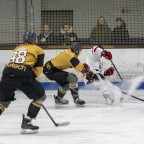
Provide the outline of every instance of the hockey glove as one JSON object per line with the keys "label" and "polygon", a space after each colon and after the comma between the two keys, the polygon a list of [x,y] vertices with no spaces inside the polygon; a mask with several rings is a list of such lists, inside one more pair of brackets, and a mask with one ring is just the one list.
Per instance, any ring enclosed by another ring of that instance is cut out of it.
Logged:
{"label": "hockey glove", "polygon": [[93,74],[90,70],[90,72],[86,73],[86,78],[89,82],[89,80],[93,80],[94,74],[94,72]]}
{"label": "hockey glove", "polygon": [[93,82],[94,80],[94,74],[92,72],[88,72],[88,73],[83,74],[84,79],[84,83],[88,85],[89,84]]}
{"label": "hockey glove", "polygon": [[90,71],[90,67],[85,63],[83,64],[84,66],[82,73],[88,73]]}
{"label": "hockey glove", "polygon": [[113,75],[115,70],[113,69],[115,68],[111,67],[104,72],[104,76],[109,76]]}
{"label": "hockey glove", "polygon": [[113,59],[112,58],[112,56],[111,52],[110,52],[106,50],[102,51],[102,56],[109,60]]}

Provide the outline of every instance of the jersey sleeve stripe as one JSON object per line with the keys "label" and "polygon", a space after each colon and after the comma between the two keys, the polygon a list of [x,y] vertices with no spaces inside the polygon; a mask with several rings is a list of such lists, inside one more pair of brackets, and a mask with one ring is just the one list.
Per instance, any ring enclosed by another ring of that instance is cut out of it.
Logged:
{"label": "jersey sleeve stripe", "polygon": [[44,54],[40,54],[39,56],[38,54],[36,65],[35,63],[34,67],[43,67],[44,59]]}
{"label": "jersey sleeve stripe", "polygon": [[73,66],[74,68],[80,63],[78,59],[75,57],[73,57],[70,61],[70,62]]}

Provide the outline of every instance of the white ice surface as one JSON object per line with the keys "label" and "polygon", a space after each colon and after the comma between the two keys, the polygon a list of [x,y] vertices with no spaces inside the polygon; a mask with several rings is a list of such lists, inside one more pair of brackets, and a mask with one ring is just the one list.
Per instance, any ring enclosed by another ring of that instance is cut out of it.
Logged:
{"label": "white ice surface", "polygon": [[[66,98],[70,100],[70,104],[66,106],[55,106],[53,99],[53,94],[56,94],[56,91],[46,91],[47,99],[44,104],[56,122],[70,121],[70,125],[63,127],[55,127],[43,109],[42,108],[36,120],[33,121],[34,124],[40,126],[39,134],[23,135],[20,134],[20,127],[22,119],[22,113],[27,113],[27,109],[30,101],[25,95],[20,92],[16,92],[17,101],[11,103],[10,107],[3,113],[0,119],[0,144],[144,144],[144,102],[137,101],[132,98],[121,104],[117,105],[107,105],[105,101],[102,97],[100,91],[88,90],[80,90],[81,99],[83,99],[87,102],[85,107],[76,107],[74,104],[70,93],[67,93]],[[133,94],[140,97],[144,99],[144,91],[138,91]]]}

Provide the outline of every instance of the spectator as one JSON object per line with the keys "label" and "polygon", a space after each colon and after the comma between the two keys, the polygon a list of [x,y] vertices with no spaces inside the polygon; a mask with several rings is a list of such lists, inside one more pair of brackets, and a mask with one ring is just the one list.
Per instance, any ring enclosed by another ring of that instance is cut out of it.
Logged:
{"label": "spectator", "polygon": [[78,37],[77,39],[77,34],[73,32],[73,30],[72,26],[68,24],[64,24],[60,31],[59,38],[60,41],[64,44],[71,44],[69,43],[77,41]]}
{"label": "spectator", "polygon": [[127,28],[126,30],[126,25],[124,19],[123,21],[121,17],[117,17],[119,18],[116,18],[116,24],[115,22],[116,26],[112,32],[112,43],[117,44],[123,44],[129,41],[129,34]]}
{"label": "spectator", "polygon": [[91,36],[90,37],[93,42],[97,42],[99,44],[108,43],[110,41],[111,37],[111,30],[108,26],[106,22],[104,17],[102,16],[100,16],[97,22],[97,25],[92,29]]}
{"label": "spectator", "polygon": [[103,94],[103,96],[108,104],[118,104],[123,99],[125,99],[121,96],[121,92],[120,89],[116,86],[115,86],[110,82],[106,80],[107,78],[107,76],[109,76],[113,75],[115,71],[113,67],[110,67],[106,70],[103,69],[102,60],[101,58],[103,57],[104,58],[107,60],[111,60],[112,59],[112,55],[111,52],[108,51],[103,49],[104,48],[99,45],[97,45],[88,50],[87,57],[87,62],[85,62],[89,65],[91,72],[85,74],[84,77],[84,83],[89,86],[94,88],[96,90],[101,90]]}
{"label": "spectator", "polygon": [[41,35],[38,36],[38,44],[53,44],[54,42],[54,37],[55,39],[53,31],[51,31],[50,26],[47,24],[45,24],[43,28],[43,32],[39,34]]}

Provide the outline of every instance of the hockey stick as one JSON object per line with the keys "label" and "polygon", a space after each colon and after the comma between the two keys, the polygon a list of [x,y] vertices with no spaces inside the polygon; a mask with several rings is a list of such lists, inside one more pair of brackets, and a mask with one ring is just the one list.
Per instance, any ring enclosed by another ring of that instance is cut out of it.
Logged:
{"label": "hockey stick", "polygon": [[[129,95],[127,92],[121,91],[123,94],[128,95],[136,99],[144,102],[144,100],[137,97],[133,95]],[[124,82],[120,74],[112,60],[110,60],[118,75],[122,81],[123,82]]]}
{"label": "hockey stick", "polygon": [[56,127],[69,125],[71,123],[69,122],[56,123],[50,114],[47,110],[43,104],[42,106],[43,108],[53,123]]}
{"label": "hockey stick", "polygon": [[123,81],[123,80],[120,74],[112,60],[110,60],[117,73],[120,79]]}
{"label": "hockey stick", "polygon": [[130,96],[136,99],[144,102],[144,100],[137,97],[133,95],[130,95],[126,92],[122,91],[120,92],[126,95]]}

